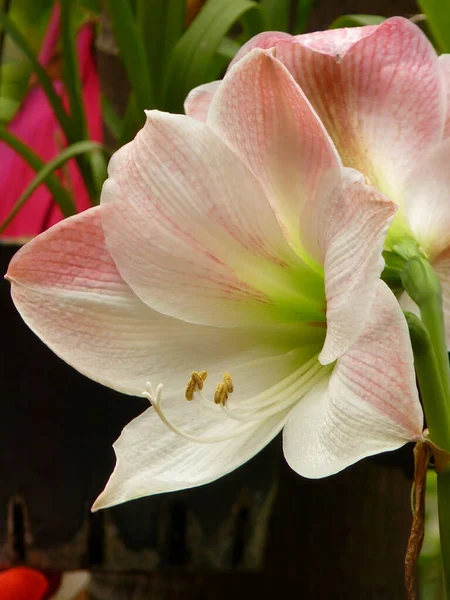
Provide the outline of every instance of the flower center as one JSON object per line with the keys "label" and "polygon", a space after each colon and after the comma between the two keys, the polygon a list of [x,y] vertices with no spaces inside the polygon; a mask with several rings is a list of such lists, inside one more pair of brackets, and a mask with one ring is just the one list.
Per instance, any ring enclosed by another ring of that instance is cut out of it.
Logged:
{"label": "flower center", "polygon": [[[207,377],[207,371],[193,372],[186,386],[185,397],[190,402],[194,400],[198,401],[200,408],[211,412],[213,418],[217,417],[217,425],[226,427],[226,433],[208,437],[193,435],[177,426],[169,417],[162,407],[162,395],[163,385],[159,384],[155,391],[149,381],[143,395],[149,400],[162,422],[174,432],[191,441],[199,443],[218,443],[235,437],[256,427],[264,421],[278,414],[284,416],[319,381],[331,371],[332,365],[322,366],[315,355],[287,377],[260,393],[245,399],[233,399],[234,386],[232,378],[228,372],[224,374],[221,382],[217,385],[212,399],[206,398],[203,392],[204,384]],[[234,425],[230,425],[234,420]]]}

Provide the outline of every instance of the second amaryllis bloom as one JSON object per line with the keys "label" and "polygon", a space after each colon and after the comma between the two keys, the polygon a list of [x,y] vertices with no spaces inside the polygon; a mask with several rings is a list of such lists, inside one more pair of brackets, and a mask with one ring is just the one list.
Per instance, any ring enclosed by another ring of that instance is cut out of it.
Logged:
{"label": "second amaryllis bloom", "polygon": [[126,427],[116,444],[117,466],[95,507],[101,508],[146,495],[201,485],[220,477],[247,461],[283,429],[284,456],[295,471],[310,478],[329,475],[368,455],[401,447],[406,441],[422,437],[422,412],[418,399],[407,327],[396,299],[379,277],[384,264],[381,255],[386,232],[395,212],[395,205],[366,183],[360,173],[344,167],[327,132],[287,69],[269,51],[253,50],[230,71],[219,88],[208,125],[190,117],[150,111],[144,129],[112,158],[100,206],[60,223],[25,246],[12,261],[8,273],[15,303],[26,322],[55,352],[87,376],[126,394],[146,395],[152,406]]}

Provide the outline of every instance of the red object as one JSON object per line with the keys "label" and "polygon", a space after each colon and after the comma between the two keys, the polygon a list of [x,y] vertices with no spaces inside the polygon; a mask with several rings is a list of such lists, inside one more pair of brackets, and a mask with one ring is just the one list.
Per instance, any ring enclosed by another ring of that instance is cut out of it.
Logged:
{"label": "red object", "polygon": [[[18,112],[9,126],[9,130],[33,149],[45,162],[55,157],[66,144],[65,138],[42,89],[36,86],[30,90]],[[80,28],[77,37],[77,49],[82,85],[82,92],[90,138],[97,141],[103,140],[99,82],[92,48],[93,32],[91,25],[87,24]],[[3,233],[1,237],[11,239],[35,236],[60,220],[64,217],[45,185],[41,185],[33,194],[24,207]],[[35,176],[35,172],[17,153],[4,143],[0,143],[0,187],[2,191],[0,205],[0,223],[5,219],[20,196]],[[56,3],[39,56],[40,63],[46,67],[49,73],[53,73],[55,90],[60,94],[66,107],[68,100],[60,74],[57,59],[58,42],[60,31],[60,6]],[[90,201],[82,178],[75,161],[71,160],[58,174],[64,185],[72,191],[78,212],[90,207]]]}
{"label": "red object", "polygon": [[38,571],[27,567],[16,567],[0,573],[0,596],[1,600],[44,600],[49,586],[46,577]]}

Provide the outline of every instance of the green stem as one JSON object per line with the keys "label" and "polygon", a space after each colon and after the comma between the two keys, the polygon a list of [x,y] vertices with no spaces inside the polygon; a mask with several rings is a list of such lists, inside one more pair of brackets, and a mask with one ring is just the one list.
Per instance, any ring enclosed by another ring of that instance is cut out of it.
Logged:
{"label": "green stem", "polygon": [[447,401],[446,393],[441,379],[438,365],[430,336],[423,322],[414,314],[405,311],[405,316],[407,321],[414,355],[414,364],[426,417],[430,438],[436,445],[443,449],[450,450],[450,405]]}
{"label": "green stem", "polygon": [[[450,452],[450,372],[445,335],[441,285],[437,275],[424,256],[416,255],[411,257],[403,254],[405,262],[401,275],[402,284],[411,298],[420,308],[422,323],[411,314],[407,314],[414,354],[415,364],[431,441],[445,451]],[[440,538],[443,572],[447,598],[450,598],[450,468],[445,468],[437,474]]]}
{"label": "green stem", "polygon": [[439,278],[430,264],[426,259],[420,256],[414,256],[405,262],[401,276],[403,286],[411,298],[419,307],[422,321],[427,329],[433,346],[446,399],[446,406],[450,405],[450,370],[445,335],[444,320],[442,304],[442,292]]}
{"label": "green stem", "polygon": [[438,504],[440,539],[443,573],[446,593],[446,597],[450,598],[450,469],[437,474]]}

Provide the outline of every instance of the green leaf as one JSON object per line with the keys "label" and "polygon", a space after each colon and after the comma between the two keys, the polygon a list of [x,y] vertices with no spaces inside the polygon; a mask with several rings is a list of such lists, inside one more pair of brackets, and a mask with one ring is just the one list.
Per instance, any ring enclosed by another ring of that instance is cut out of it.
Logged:
{"label": "green leaf", "polygon": [[[96,142],[90,141],[82,141],[74,144],[65,149],[57,156],[52,160],[42,166],[32,181],[18,200],[9,214],[0,226],[0,234],[7,227],[20,211],[32,194],[42,183],[46,183],[51,192],[49,182],[51,179],[52,174],[69,160],[87,152],[98,151],[102,149],[102,146]],[[61,204],[56,197],[55,197],[65,217],[70,216],[76,213],[75,207],[72,201],[66,204]]]}
{"label": "green leaf", "polygon": [[348,27],[357,27],[369,25],[377,25],[383,22],[387,18],[377,15],[355,14],[350,15],[344,15],[337,18],[329,27],[329,29],[334,29]]}
{"label": "green leaf", "polygon": [[73,4],[72,0],[60,0],[61,10],[61,31],[64,85],[69,98],[70,109],[73,125],[77,133],[78,139],[87,139],[87,129],[82,96],[82,89],[77,56],[76,51],[75,29],[73,19]]}
{"label": "green leaf", "polygon": [[60,98],[54,89],[52,83],[45,70],[38,61],[33,51],[25,38],[14,24],[5,13],[0,12],[0,24],[20,49],[30,62],[33,70],[36,75],[60,125],[68,140],[76,139],[76,133],[72,121],[66,112]]}
{"label": "green leaf", "polygon": [[418,5],[427,18],[427,22],[441,52],[446,53],[450,53],[450,0],[418,0]]}
{"label": "green leaf", "polygon": [[[31,148],[10,132],[4,126],[0,126],[0,139],[10,146],[13,150],[23,158],[31,168],[37,172],[42,171],[46,165],[41,159]],[[63,187],[58,178],[54,176],[49,176],[45,182],[56,203],[59,205],[64,215],[69,216],[76,213],[75,206],[71,197],[67,190]]]}
{"label": "green leaf", "polygon": [[20,103],[9,98],[0,97],[0,124],[7,124],[15,114],[20,105]]}
{"label": "green leaf", "polygon": [[154,92],[151,86],[150,75],[150,70],[142,35],[137,26],[130,3],[126,0],[108,0],[107,5],[108,11],[117,43],[119,48],[120,56],[124,64],[132,90],[135,95],[138,108],[141,114],[141,121],[144,121],[144,111],[155,106],[154,96]]}
{"label": "green leaf", "polygon": [[164,109],[181,113],[185,97],[191,89],[207,81],[211,63],[222,40],[231,27],[237,22],[241,22],[247,38],[257,34],[264,29],[264,15],[260,5],[250,0],[208,0],[188,30],[178,41],[174,49],[167,69],[164,90]]}
{"label": "green leaf", "polygon": [[229,61],[233,59],[239,50],[241,46],[241,44],[235,40],[226,36],[221,40],[217,50],[217,54],[222,57]]}
{"label": "green leaf", "polygon": [[105,123],[107,127],[113,138],[117,141],[120,137],[122,132],[123,126],[123,119],[105,96],[103,93],[101,98],[102,110],[102,115]]}
{"label": "green leaf", "polygon": [[[82,85],[77,55],[76,42],[77,22],[79,15],[75,15],[73,0],[60,0],[61,10],[61,31],[63,66],[63,74],[65,89],[69,98],[70,110],[75,137],[69,138],[69,142],[75,143],[82,140],[88,140],[89,136],[82,95]],[[91,155],[87,157],[82,153],[77,153],[75,156],[88,192],[93,204],[97,203],[106,168],[102,154]]]}
{"label": "green leaf", "polygon": [[293,32],[294,35],[298,35],[304,33],[306,29],[315,0],[298,0],[296,8],[294,25]]}
{"label": "green leaf", "polygon": [[242,45],[237,41],[225,36],[221,41],[217,50],[210,63],[205,76],[205,81],[211,81],[219,79],[223,76],[229,63],[233,59]]}
{"label": "green leaf", "polygon": [[287,32],[289,28],[291,5],[291,0],[261,0],[261,5],[263,9],[265,21],[265,29],[269,31],[282,31]]}
{"label": "green leaf", "polygon": [[123,145],[132,139],[136,134],[141,125],[140,116],[141,116],[137,106],[135,95],[131,92],[130,96],[123,120],[122,129],[121,134],[119,138],[119,147]]}
{"label": "green leaf", "polygon": [[145,45],[150,76],[155,97],[155,105],[160,106],[164,73],[172,50],[185,28],[184,24],[186,9],[186,0],[137,0],[137,23],[139,31]]}

